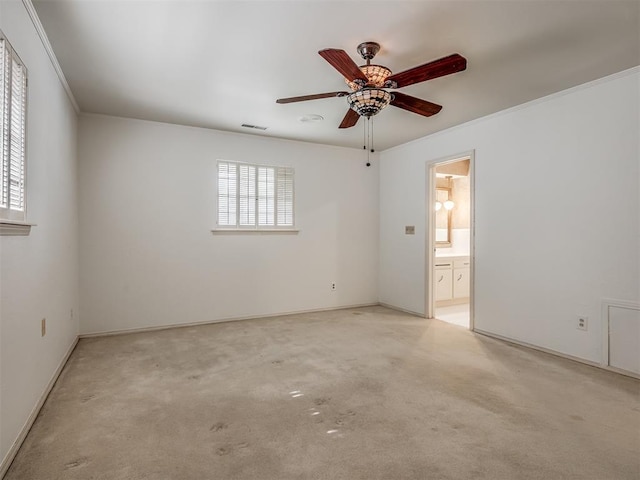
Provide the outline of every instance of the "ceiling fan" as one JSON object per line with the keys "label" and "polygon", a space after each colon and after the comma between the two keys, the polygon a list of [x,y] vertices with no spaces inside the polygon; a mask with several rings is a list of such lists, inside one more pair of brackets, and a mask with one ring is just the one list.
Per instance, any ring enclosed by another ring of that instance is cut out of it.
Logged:
{"label": "ceiling fan", "polygon": [[466,69],[466,59],[457,53],[427,63],[393,75],[391,70],[384,66],[371,64],[371,61],[379,51],[380,45],[375,42],[363,42],[357,48],[358,52],[367,63],[359,67],[343,49],[324,49],[317,52],[343,76],[351,91],[340,91],[277,99],[277,103],[282,104],[334,97],[346,97],[350,108],[338,128],[352,128],[361,116],[369,118],[377,114],[389,104],[402,109],[427,117],[436,114],[442,109],[440,105],[398,92],[390,93],[384,89],[396,89],[462,71]]}

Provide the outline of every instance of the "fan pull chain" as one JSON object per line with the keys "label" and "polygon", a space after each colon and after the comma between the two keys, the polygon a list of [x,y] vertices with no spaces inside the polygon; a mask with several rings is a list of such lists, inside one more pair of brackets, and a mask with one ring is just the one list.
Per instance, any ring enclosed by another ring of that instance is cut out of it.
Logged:
{"label": "fan pull chain", "polygon": [[363,122],[363,149],[367,150],[367,138],[366,140],[367,134],[367,123],[365,122]]}
{"label": "fan pull chain", "polygon": [[[367,142],[370,147],[371,145],[371,127],[370,120],[371,122],[371,117],[367,117],[366,120],[366,127],[365,127],[367,131]],[[367,161],[366,165],[367,167],[371,166],[370,157],[371,149],[367,147]]]}
{"label": "fan pull chain", "polygon": [[374,135],[374,124],[373,119],[371,119],[371,123],[370,130],[371,130],[370,137],[370,149],[371,153],[375,153],[373,141]]}

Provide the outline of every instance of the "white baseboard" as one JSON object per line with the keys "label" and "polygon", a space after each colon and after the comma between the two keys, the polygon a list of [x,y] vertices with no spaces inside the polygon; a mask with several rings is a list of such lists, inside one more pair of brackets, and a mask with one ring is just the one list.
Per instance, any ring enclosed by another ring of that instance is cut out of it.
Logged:
{"label": "white baseboard", "polygon": [[597,365],[599,368],[623,375],[629,377],[640,380],[640,375],[630,371],[616,368],[616,367]]}
{"label": "white baseboard", "polygon": [[588,360],[578,357],[556,351],[525,342],[520,341],[489,332],[478,329],[474,329],[473,332],[509,343],[539,351],[587,365],[627,376],[634,378],[640,378],[633,373],[611,367],[601,365],[600,363]]}
{"label": "white baseboard", "polygon": [[78,338],[89,338],[137,333],[156,331],[169,329],[230,322],[265,318],[269,318],[309,313],[340,310],[364,307],[377,306],[382,304],[376,302],[370,303],[340,306],[305,310],[293,311],[263,315],[257,315],[236,317],[232,317],[196,322],[172,324],[137,328],[85,333],[80,334]]}
{"label": "white baseboard", "polygon": [[18,436],[0,464],[0,479],[4,477],[8,470],[17,453],[34,423],[40,411],[62,371],[78,342],[80,337],[76,336],[66,353],[58,365],[51,378],[22,428]]}
{"label": "white baseboard", "polygon": [[394,310],[409,314],[420,317],[421,318],[427,318],[424,314],[406,309],[400,307],[385,303],[379,301],[378,305]]}

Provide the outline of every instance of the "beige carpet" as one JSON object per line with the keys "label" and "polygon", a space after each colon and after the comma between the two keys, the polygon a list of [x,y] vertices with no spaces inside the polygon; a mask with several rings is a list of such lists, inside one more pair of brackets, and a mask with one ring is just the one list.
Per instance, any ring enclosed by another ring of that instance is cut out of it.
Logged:
{"label": "beige carpet", "polygon": [[454,325],[417,318],[380,307],[366,308],[245,321],[81,340],[8,473],[7,480],[52,479],[219,479],[223,480],[356,479],[551,479],[638,480],[640,476],[640,381],[481,336]]}

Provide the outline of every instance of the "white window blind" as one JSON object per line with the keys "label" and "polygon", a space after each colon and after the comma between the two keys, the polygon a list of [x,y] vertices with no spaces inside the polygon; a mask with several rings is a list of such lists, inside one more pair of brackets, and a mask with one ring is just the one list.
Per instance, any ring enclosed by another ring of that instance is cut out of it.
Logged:
{"label": "white window blind", "polygon": [[258,229],[289,228],[294,227],[294,168],[286,167],[256,165],[225,161],[218,161],[218,226],[225,228]]}
{"label": "white window blind", "polygon": [[0,117],[2,121],[2,127],[0,131],[0,158],[1,162],[0,177],[0,219],[25,221],[25,165],[26,131],[27,77],[27,70],[0,31],[0,58],[1,62],[0,75]]}

